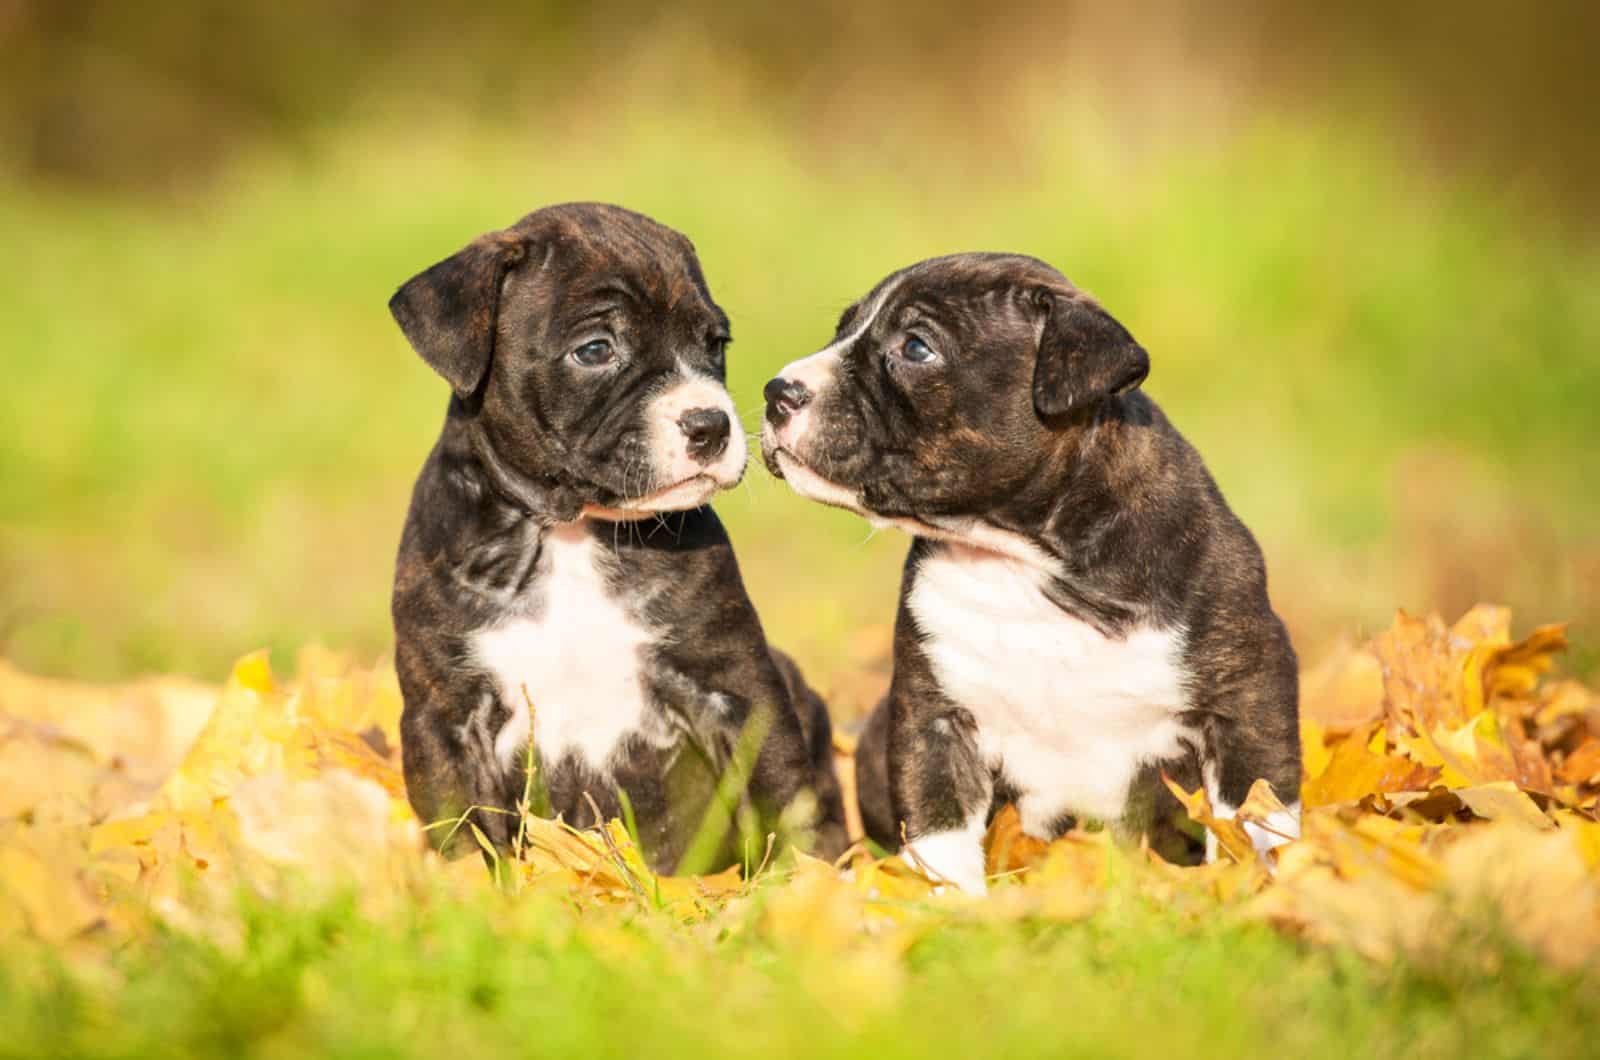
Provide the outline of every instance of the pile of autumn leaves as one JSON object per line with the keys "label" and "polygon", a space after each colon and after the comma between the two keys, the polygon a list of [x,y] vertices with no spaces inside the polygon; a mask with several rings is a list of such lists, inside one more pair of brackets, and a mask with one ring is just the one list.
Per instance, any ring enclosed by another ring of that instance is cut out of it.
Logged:
{"label": "pile of autumn leaves", "polygon": [[[500,893],[510,902],[536,891],[556,895],[587,922],[643,916],[711,931],[756,929],[785,940],[892,956],[925,931],[957,918],[1078,919],[1129,890],[1184,913],[1256,918],[1313,941],[1350,945],[1376,959],[1423,955],[1477,933],[1510,938],[1562,968],[1590,965],[1600,947],[1600,696],[1549,671],[1566,642],[1561,627],[1543,627],[1514,642],[1506,610],[1480,606],[1454,624],[1405,616],[1365,645],[1345,647],[1303,677],[1304,838],[1262,859],[1237,822],[1213,819],[1203,793],[1178,792],[1194,819],[1213,829],[1225,854],[1213,865],[1180,869],[1096,831],[1077,831],[1047,846],[1021,835],[1014,812],[1002,811],[989,833],[990,896],[980,900],[942,891],[900,862],[857,853],[840,867],[801,857],[777,860],[748,882],[734,872],[695,878],[658,877],[647,870],[621,824],[587,834],[531,817],[523,822],[519,853],[491,877],[478,858],[446,863],[430,853],[404,798],[396,745],[400,700],[392,671],[358,669],[323,653],[307,652],[292,683],[276,683],[262,654],[240,660],[223,690],[168,679],[107,688],[46,680],[0,666],[0,937],[18,934],[73,948],[120,943],[157,923],[227,936],[240,888],[285,901],[352,886],[375,916],[394,904]],[[1278,805],[1263,785],[1240,811],[1264,820]]]}

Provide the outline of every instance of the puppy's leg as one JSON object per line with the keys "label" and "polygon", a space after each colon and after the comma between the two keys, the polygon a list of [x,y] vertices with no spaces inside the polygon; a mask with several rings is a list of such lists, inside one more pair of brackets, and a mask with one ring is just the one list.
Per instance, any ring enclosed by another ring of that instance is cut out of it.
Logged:
{"label": "puppy's leg", "polygon": [[842,855],[849,845],[842,789],[835,769],[831,718],[822,697],[808,685],[795,662],[783,652],[773,649],[771,653],[782,677],[801,728],[810,762],[811,789],[817,801],[817,816],[812,847],[818,857],[831,861]]}
{"label": "puppy's leg", "polygon": [[[842,836],[842,805],[835,779],[831,806],[812,791],[815,775],[811,748],[776,662],[766,655],[761,669],[745,686],[756,688],[752,699],[721,692],[685,669],[660,663],[652,676],[651,691],[657,701],[669,705],[717,775],[737,769],[741,807],[713,806],[707,811],[718,815],[734,810],[726,847],[707,864],[737,859],[753,865],[761,859],[768,836],[789,830],[784,826],[818,837],[829,833],[822,825],[829,813],[837,814],[838,832]],[[806,820],[784,819],[802,796],[815,797],[817,812]],[[837,834],[828,839],[839,847],[827,852],[835,857],[845,846]],[[759,747],[751,747],[752,733],[760,738]],[[735,682],[720,681],[717,687],[728,687]],[[831,727],[826,735],[831,745]]]}
{"label": "puppy's leg", "polygon": [[1198,747],[1186,747],[1184,753],[1172,759],[1143,766],[1133,785],[1123,819],[1113,825],[1114,834],[1132,844],[1141,844],[1170,864],[1191,866],[1199,864],[1205,859],[1207,831],[1189,819],[1177,797],[1166,787],[1162,776],[1170,777],[1178,787],[1187,792],[1203,786]]}
{"label": "puppy's leg", "polygon": [[974,719],[968,712],[942,702],[940,696],[915,697],[897,683],[890,696],[889,768],[892,797],[906,842],[900,857],[934,877],[956,885],[968,893],[986,892],[984,838],[993,792],[993,776],[980,760]]}
{"label": "puppy's leg", "polygon": [[[1258,779],[1266,779],[1286,810],[1273,813],[1263,824],[1247,823],[1245,828],[1257,850],[1264,852],[1299,838],[1301,809],[1299,793],[1302,772],[1298,722],[1298,680],[1295,659],[1280,626],[1274,626],[1253,667],[1246,668],[1237,681],[1219,680],[1212,687],[1201,752],[1201,772],[1214,812],[1221,817],[1233,817]],[[1215,837],[1207,834],[1207,862],[1215,859],[1217,853]],[[1233,649],[1226,658],[1238,658],[1238,649]]]}
{"label": "puppy's leg", "polygon": [[[485,687],[446,689],[437,697],[407,697],[408,705],[401,719],[402,761],[408,796],[433,845],[449,858],[480,849],[469,825],[475,825],[497,850],[510,850],[519,823],[515,815],[517,793],[510,778],[523,776],[520,768],[507,770],[495,751],[495,720],[503,713],[492,690]],[[513,761],[524,761],[519,753]]]}
{"label": "puppy's leg", "polygon": [[[1244,768],[1250,757],[1251,748],[1238,746],[1240,729],[1233,727],[1233,735],[1220,736],[1218,757],[1205,763],[1206,788],[1215,816],[1224,819],[1233,819],[1256,777],[1252,768]],[[1298,797],[1298,780],[1268,781],[1286,809],[1272,813],[1261,823],[1246,821],[1244,827],[1257,851],[1263,853],[1298,839],[1301,833],[1301,804]],[[1208,831],[1206,837],[1206,862],[1215,862],[1218,852],[1216,837]],[[1225,778],[1250,776],[1248,784]]]}
{"label": "puppy's leg", "polygon": [[[815,853],[830,860],[842,854],[847,843],[842,822],[842,801],[835,776],[830,802],[826,793],[815,789],[818,768],[795,709],[779,709],[763,722],[767,727],[766,735],[750,775],[748,791],[762,818],[766,833],[775,832],[798,801],[814,799],[815,810],[809,820],[789,820],[795,831],[779,838],[791,841],[809,833]],[[827,763],[831,778],[831,757]],[[827,736],[831,746],[831,726]]]}
{"label": "puppy's leg", "polygon": [[866,836],[885,850],[891,852],[897,851],[901,842],[890,792],[888,747],[890,727],[890,700],[886,694],[876,705],[866,721],[857,743],[855,758],[856,795],[862,823]]}

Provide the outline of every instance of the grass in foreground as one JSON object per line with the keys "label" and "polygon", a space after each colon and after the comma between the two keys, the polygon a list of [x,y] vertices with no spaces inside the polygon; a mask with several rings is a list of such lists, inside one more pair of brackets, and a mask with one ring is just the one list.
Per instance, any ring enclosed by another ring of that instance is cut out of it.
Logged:
{"label": "grass in foreground", "polygon": [[1593,981],[1552,972],[1512,948],[1481,945],[1442,965],[1377,967],[1340,950],[1307,950],[1259,925],[1241,925],[1221,915],[1189,919],[1129,895],[1082,923],[977,923],[931,931],[895,958],[793,945],[762,931],[762,891],[747,911],[750,930],[711,939],[667,930],[649,918],[587,926],[559,901],[426,904],[374,922],[351,900],[303,908],[246,902],[236,945],[168,932],[117,954],[107,966],[76,971],[56,954],[12,947],[0,961],[0,1055],[34,1058],[80,1056],[849,1056],[1373,1057],[1588,1056],[1600,1026],[1600,996]]}

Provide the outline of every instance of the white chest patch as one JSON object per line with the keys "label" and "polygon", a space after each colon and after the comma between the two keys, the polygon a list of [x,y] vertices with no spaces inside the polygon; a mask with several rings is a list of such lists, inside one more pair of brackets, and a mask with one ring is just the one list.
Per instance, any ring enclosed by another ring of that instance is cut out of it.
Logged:
{"label": "white chest patch", "polygon": [[1180,672],[1181,633],[1141,626],[1111,639],[1064,612],[1041,592],[1044,575],[1017,560],[960,546],[942,546],[919,565],[909,604],[935,675],[947,695],[976,718],[980,754],[1016,788],[1023,828],[1042,836],[1066,812],[1112,822],[1123,816],[1131,783],[1142,765],[1177,755],[1187,730],[1179,719],[1186,703]]}
{"label": "white chest patch", "polygon": [[622,739],[646,727],[646,700],[641,678],[642,652],[653,636],[613,599],[600,564],[607,561],[605,551],[582,524],[552,528],[544,537],[538,584],[538,605],[530,615],[511,614],[472,636],[475,660],[496,680],[502,701],[512,713],[495,738],[495,755],[508,770],[532,736],[543,762],[551,766],[571,751],[596,770],[602,770]]}

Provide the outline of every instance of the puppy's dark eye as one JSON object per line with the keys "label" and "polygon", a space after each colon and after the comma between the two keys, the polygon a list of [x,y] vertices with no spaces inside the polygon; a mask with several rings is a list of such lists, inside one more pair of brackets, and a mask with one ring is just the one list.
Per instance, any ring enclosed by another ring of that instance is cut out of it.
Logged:
{"label": "puppy's dark eye", "polygon": [[601,339],[588,342],[573,350],[570,355],[573,361],[584,367],[598,367],[606,365],[616,358],[615,350],[608,340]]}
{"label": "puppy's dark eye", "polygon": [[924,340],[916,336],[909,336],[896,352],[899,358],[908,363],[921,365],[930,364],[938,359],[938,355]]}
{"label": "puppy's dark eye", "polygon": [[732,340],[727,337],[717,337],[710,340],[708,346],[712,363],[720,369],[725,367],[727,349]]}

